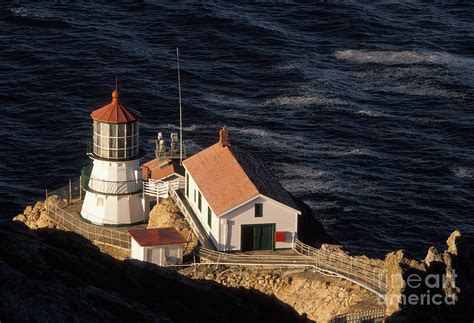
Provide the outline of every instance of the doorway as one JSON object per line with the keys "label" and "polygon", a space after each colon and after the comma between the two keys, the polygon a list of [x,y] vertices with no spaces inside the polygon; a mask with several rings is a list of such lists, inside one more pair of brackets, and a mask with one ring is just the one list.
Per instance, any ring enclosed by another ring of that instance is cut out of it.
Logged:
{"label": "doorway", "polygon": [[275,224],[257,224],[255,225],[241,225],[241,251],[262,250],[273,250],[275,244],[274,240],[275,228]]}

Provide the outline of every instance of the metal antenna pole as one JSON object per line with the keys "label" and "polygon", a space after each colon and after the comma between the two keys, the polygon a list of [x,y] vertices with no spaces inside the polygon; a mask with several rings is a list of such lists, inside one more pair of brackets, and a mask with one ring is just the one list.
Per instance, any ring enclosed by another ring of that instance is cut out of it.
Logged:
{"label": "metal antenna pole", "polygon": [[180,125],[180,165],[182,165],[183,157],[183,141],[182,122],[182,102],[181,93],[180,74],[179,55],[179,49],[177,46],[176,50],[177,60],[178,76],[178,80],[179,100],[179,105]]}

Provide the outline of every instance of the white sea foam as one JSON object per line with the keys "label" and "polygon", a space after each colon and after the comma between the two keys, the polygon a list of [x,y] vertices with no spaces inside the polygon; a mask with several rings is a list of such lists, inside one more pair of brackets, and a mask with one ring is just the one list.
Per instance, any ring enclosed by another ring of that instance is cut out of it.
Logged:
{"label": "white sea foam", "polygon": [[391,65],[394,64],[414,64],[421,63],[428,64],[451,65],[461,65],[472,64],[474,60],[445,52],[421,51],[411,50],[403,51],[375,51],[353,50],[343,50],[341,51],[336,51],[335,54],[336,58],[343,59],[360,63],[374,63]]}
{"label": "white sea foam", "polygon": [[361,116],[369,117],[374,116],[378,115],[377,114],[371,111],[367,110],[359,110],[355,113]]}
{"label": "white sea foam", "polygon": [[382,154],[370,150],[366,148],[352,147],[344,147],[321,142],[315,142],[306,137],[292,134],[291,135],[270,130],[253,128],[229,127],[230,135],[232,137],[242,138],[248,144],[255,147],[270,149],[274,149],[281,153],[288,153],[297,158],[317,157],[323,155],[336,157],[357,156],[367,155],[377,158],[384,158]]}
{"label": "white sea foam", "polygon": [[337,105],[346,105],[350,103],[336,98],[328,98],[320,97],[313,95],[298,95],[296,96],[282,96],[267,100],[266,103],[268,105],[277,105],[277,106],[294,108],[305,107],[313,105],[321,105],[325,106],[330,105],[332,106]]}
{"label": "white sea foam", "polygon": [[417,85],[415,84],[405,85],[400,84],[395,86],[381,86],[379,90],[386,92],[392,92],[396,93],[412,95],[417,96],[437,97],[452,98],[458,98],[462,99],[466,96],[463,94],[454,92],[442,89],[427,85]]}
{"label": "white sea foam", "polygon": [[258,103],[250,100],[238,97],[231,97],[222,95],[212,94],[211,95],[207,95],[203,98],[207,101],[218,105],[220,106],[245,107],[253,107]]}
{"label": "white sea foam", "polygon": [[229,127],[230,136],[234,137],[241,137],[245,139],[245,142],[253,146],[260,147],[275,149],[283,153],[286,152],[293,152],[298,153],[297,149],[295,149],[295,145],[301,145],[305,142],[305,138],[293,134],[289,136],[283,133],[263,129],[253,128]]}
{"label": "white sea foam", "polygon": [[451,170],[456,177],[464,179],[474,179],[474,169],[465,167],[461,167],[457,166],[458,167],[453,167]]}
{"label": "white sea foam", "polygon": [[27,17],[28,15],[28,11],[27,9],[23,7],[18,7],[20,8],[14,8],[10,9],[10,13],[11,11],[13,15],[19,17]]}
{"label": "white sea foam", "polygon": [[337,180],[335,178],[333,173],[318,170],[306,165],[299,165],[284,163],[275,163],[274,166],[276,172],[281,174],[281,183],[287,190],[297,195],[302,194],[300,195],[317,192],[329,192],[338,190]]}
{"label": "white sea foam", "polygon": [[291,70],[297,68],[297,66],[293,63],[279,63],[281,64],[276,64],[274,67],[279,70]]}

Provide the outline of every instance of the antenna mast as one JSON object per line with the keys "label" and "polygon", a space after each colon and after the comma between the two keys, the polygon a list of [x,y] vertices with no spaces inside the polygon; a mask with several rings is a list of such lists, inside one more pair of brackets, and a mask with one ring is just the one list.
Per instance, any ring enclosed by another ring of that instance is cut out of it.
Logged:
{"label": "antenna mast", "polygon": [[180,128],[180,134],[179,139],[180,137],[180,165],[182,165],[183,157],[183,146],[182,127],[182,102],[181,93],[180,74],[179,55],[179,49],[177,46],[176,50],[177,60],[178,76],[178,80],[179,100],[179,108]]}

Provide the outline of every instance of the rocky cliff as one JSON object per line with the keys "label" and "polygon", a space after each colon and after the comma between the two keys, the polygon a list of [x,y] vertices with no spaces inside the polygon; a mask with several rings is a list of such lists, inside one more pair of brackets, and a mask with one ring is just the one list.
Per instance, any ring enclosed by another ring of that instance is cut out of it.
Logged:
{"label": "rocky cliff", "polygon": [[442,252],[433,247],[429,249],[426,258],[422,261],[415,260],[402,250],[387,254],[385,261],[385,268],[387,275],[388,290],[387,295],[387,308],[386,313],[392,316],[386,321],[397,322],[472,322],[474,318],[474,238],[462,236],[459,231],[454,231],[447,240],[447,249]]}
{"label": "rocky cliff", "polygon": [[[415,260],[402,250],[387,254],[385,261],[360,256],[356,257],[377,266],[384,266],[387,274],[388,291],[386,312],[388,316],[387,321],[404,322],[432,321],[437,322],[467,321],[471,323],[474,317],[474,239],[462,236],[459,231],[455,231],[447,240],[447,249],[440,253],[434,246],[429,249],[426,258],[422,261]],[[182,274],[197,281],[198,288],[191,283],[192,288],[217,289],[222,285],[231,289],[230,295],[236,297],[239,304],[242,291],[256,290],[268,296],[266,298],[259,294],[266,303],[269,299],[278,300],[291,306],[300,314],[311,320],[326,321],[338,314],[356,312],[377,308],[381,306],[375,296],[358,286],[343,280],[322,275],[309,270],[289,270],[255,268],[251,269],[208,266],[183,270]],[[38,229],[36,233],[27,233],[30,243],[36,244],[36,237],[44,244],[44,236],[52,240],[54,230],[45,230],[40,228],[55,228],[55,224],[46,213],[46,206],[50,204],[60,205],[64,203],[53,196],[42,202],[38,202],[34,207],[28,206],[24,212],[14,218],[33,229]],[[171,200],[162,200],[150,213],[149,227],[175,226],[184,237],[191,238],[190,251],[197,241],[188,225]],[[311,211],[304,203],[298,202],[303,212],[300,231],[302,240],[333,253],[348,253],[340,246],[334,245],[334,241],[312,216]],[[105,311],[104,317],[114,317],[113,309],[115,305],[111,305],[104,301],[89,303],[89,300],[77,294],[78,299],[90,310],[95,311],[94,306],[99,306],[98,311]],[[146,319],[154,318],[155,313],[139,300],[132,301],[130,312]],[[98,264],[92,264],[82,254],[79,258],[91,266],[83,272],[99,279],[94,270],[95,266],[102,268],[99,275],[107,275],[103,269],[102,258],[107,256],[99,253]],[[127,259],[130,255],[110,246],[98,245],[102,251],[118,259]],[[56,233],[60,236],[68,234],[76,246],[86,244],[88,249],[98,250],[86,240],[71,233]],[[0,291],[0,301],[12,303],[15,299],[15,293],[7,294],[4,289]],[[168,271],[147,264],[137,265],[146,272],[152,271],[152,267],[160,272],[170,276]],[[57,305],[66,307],[57,310],[65,316],[71,306],[67,300]],[[17,268],[10,272],[4,269],[10,270],[0,258],[0,278],[3,272],[13,274]],[[65,281],[76,281],[75,272],[64,273]],[[127,277],[136,290],[143,280]],[[54,246],[62,248],[62,259],[66,264],[69,251],[62,246]],[[19,264],[23,263],[22,257],[29,258],[25,252],[23,256],[20,247],[20,254],[15,263]],[[126,276],[137,274],[137,268],[121,273]],[[0,308],[0,322],[3,315],[9,315],[4,306]],[[101,297],[107,298],[109,294],[116,296],[116,291],[111,292],[107,290]],[[134,262],[126,261],[124,267],[137,266]],[[47,278],[47,269],[42,267],[38,270]],[[128,299],[128,295],[118,295],[119,304],[123,301],[121,297]],[[55,252],[47,252],[49,259],[54,259]],[[4,249],[3,243],[0,239],[0,257]],[[174,274],[173,279],[182,283],[179,275]],[[17,238],[25,234],[21,233],[13,230]],[[37,282],[31,282],[27,278],[28,286],[33,286]],[[143,293],[152,293],[151,289],[144,288]],[[60,285],[60,278],[50,277]],[[11,244],[9,252],[14,253],[14,244]],[[178,287],[185,289],[189,281],[184,279],[187,283]],[[439,304],[432,303],[439,300],[439,294],[443,302]],[[29,287],[20,290],[26,295]],[[28,270],[32,270],[36,267],[33,262]],[[286,311],[287,307],[276,301]],[[435,286],[437,278],[442,282]],[[33,252],[38,257],[46,256]],[[23,245],[23,249],[28,250],[27,245]],[[94,285],[85,290],[98,287]],[[50,247],[41,247],[48,251]],[[454,304],[448,303],[454,299]],[[33,315],[33,310],[27,315]],[[65,289],[71,288],[66,284]],[[79,250],[83,247],[75,247]]]}
{"label": "rocky cliff", "polygon": [[48,216],[47,211],[47,205],[56,205],[62,207],[66,206],[65,202],[60,200],[56,195],[48,197],[44,202],[38,202],[33,206],[28,206],[24,209],[23,213],[19,214],[13,218],[13,221],[20,221],[26,224],[29,228],[33,229],[44,228],[56,228],[55,222]]}
{"label": "rocky cliff", "polygon": [[240,287],[258,290],[268,295],[273,295],[283,302],[291,306],[299,313],[306,316],[309,320],[320,322],[327,322],[336,315],[373,309],[382,307],[375,295],[355,284],[336,278],[323,275],[312,270],[296,269],[227,267],[223,266],[207,266],[196,268],[191,267],[181,271],[184,275],[196,279],[204,279],[216,282],[225,286],[234,287]]}
{"label": "rocky cliff", "polygon": [[254,290],[231,288],[216,284],[210,284],[197,280],[190,280],[173,271],[153,265],[130,260],[120,261],[100,252],[98,248],[82,237],[73,233],[46,228],[34,230],[28,229],[22,222],[3,220],[0,224],[0,322],[32,321],[73,322],[77,321],[92,322],[125,321],[166,321],[239,322],[251,320],[259,321],[296,322],[305,320],[290,307],[277,299]]}

